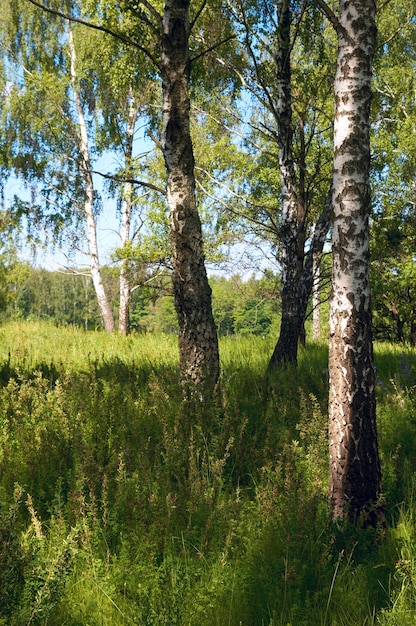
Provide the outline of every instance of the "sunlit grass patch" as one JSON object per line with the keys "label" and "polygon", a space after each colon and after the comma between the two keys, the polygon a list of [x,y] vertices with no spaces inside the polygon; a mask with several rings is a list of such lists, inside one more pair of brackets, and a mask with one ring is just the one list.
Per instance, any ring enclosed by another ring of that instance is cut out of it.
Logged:
{"label": "sunlit grass patch", "polygon": [[222,406],[183,405],[178,376],[177,337],[162,335],[132,335],[128,338],[34,323],[10,323],[0,328],[0,578],[0,624],[15,626],[30,623],[78,625],[88,623],[217,626],[338,626],[411,624],[414,601],[414,500],[412,488],[416,466],[416,389],[410,382],[414,360],[413,350],[376,344],[377,373],[387,388],[377,387],[379,432],[388,525],[386,533],[372,534],[331,525],[327,504],[328,474],[327,426],[327,345],[311,344],[299,352],[299,363],[267,375],[267,364],[274,346],[272,337],[226,337],[220,343],[222,366]]}

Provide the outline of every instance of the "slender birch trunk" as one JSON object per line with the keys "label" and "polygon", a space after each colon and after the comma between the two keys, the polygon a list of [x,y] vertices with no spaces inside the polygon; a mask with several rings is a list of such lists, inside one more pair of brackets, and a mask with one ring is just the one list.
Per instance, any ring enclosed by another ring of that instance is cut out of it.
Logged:
{"label": "slender birch trunk", "polygon": [[[130,301],[131,291],[127,259],[123,258],[120,265],[119,282],[119,315],[118,330],[121,335],[128,335],[130,331]],[[120,233],[120,239],[122,248],[129,242],[130,238],[131,209],[132,203],[131,199],[132,189],[131,183],[126,182],[123,193],[123,198],[122,219]]]}
{"label": "slender birch trunk", "polygon": [[[312,251],[321,256],[326,236],[330,225],[330,202],[327,202],[317,222],[310,251],[305,255],[306,223],[308,207],[304,171],[302,167],[297,177],[293,153],[292,104],[291,81],[291,63],[290,59],[291,45],[290,31],[291,21],[290,0],[279,0],[278,7],[277,51],[275,58],[277,83],[277,97],[275,109],[275,117],[278,129],[279,167],[281,179],[281,192],[282,212],[279,242],[282,283],[281,288],[281,322],[278,340],[269,363],[269,370],[283,362],[297,362],[299,340],[304,346],[305,340],[304,326],[308,301],[312,290],[313,278]],[[299,126],[301,161],[305,163],[306,151],[303,120],[300,120]]]}
{"label": "slender birch trunk", "polygon": [[205,268],[200,217],[196,205],[193,149],[190,132],[190,103],[189,92],[190,64],[188,44],[190,29],[188,0],[165,0],[162,24],[161,59],[161,72],[163,84],[163,113],[164,129],[163,152],[167,174],[167,199],[170,213],[171,249],[173,270],[172,276],[176,312],[178,317],[179,333],[180,374],[184,387],[196,390],[202,399],[211,394],[217,385],[219,377],[219,355],[217,334],[212,312],[211,293]]}
{"label": "slender birch trunk", "polygon": [[314,341],[320,341],[321,337],[321,315],[320,296],[319,292],[320,288],[320,282],[321,270],[320,272],[321,255],[313,254],[313,276],[312,299],[313,330],[313,337]]}
{"label": "slender birch trunk", "polygon": [[278,128],[279,167],[281,179],[281,192],[282,214],[279,241],[280,251],[279,259],[281,266],[281,300],[282,306],[279,338],[269,363],[270,368],[280,363],[286,361],[296,362],[301,321],[299,317],[298,296],[299,269],[298,258],[299,241],[297,184],[292,150],[293,140],[292,117],[291,73],[290,52],[291,48],[290,35],[291,14],[290,9],[290,0],[279,0],[278,7],[277,51],[275,56],[277,97],[276,106],[276,117]]}
{"label": "slender birch trunk", "polygon": [[298,291],[299,301],[299,315],[302,322],[306,319],[307,307],[310,296],[314,291],[315,267],[319,265],[321,261],[325,240],[331,224],[331,202],[332,194],[329,192],[324,208],[315,225],[314,232],[309,250],[305,256],[303,268],[299,281]]}
{"label": "slender birch trunk", "polygon": [[113,315],[106,295],[101,275],[98,250],[96,227],[96,223],[94,213],[94,191],[88,141],[88,132],[85,118],[77,85],[76,58],[76,54],[72,31],[69,27],[68,32],[68,42],[70,51],[71,65],[70,69],[71,73],[71,83],[74,102],[77,114],[79,129],[78,145],[81,161],[80,168],[80,172],[84,185],[84,214],[86,222],[91,274],[94,287],[105,330],[111,333],[115,328]]}
{"label": "slender birch trunk", "polygon": [[376,33],[374,0],[341,0],[340,16],[338,22],[338,57],[334,89],[335,93],[333,194],[333,256],[332,289],[330,305],[329,358],[330,390],[329,397],[330,500],[334,519],[348,518],[355,523],[372,526],[384,521],[381,505],[381,475],[377,441],[373,359],[369,277],[369,225],[370,203],[369,171],[370,161],[369,127],[372,62],[375,47]]}
{"label": "slender birch trunk", "polygon": [[[123,258],[120,265],[119,284],[119,324],[118,329],[120,334],[127,335],[130,331],[130,304],[131,288],[128,269],[128,260]],[[133,203],[133,187],[132,183],[128,182],[124,184],[123,192],[122,215],[120,233],[120,239],[122,248],[128,244],[130,240],[131,214]],[[125,152],[125,169],[128,176],[131,172],[134,134],[138,111],[134,97],[131,92],[129,95],[129,110],[127,124],[127,132]]]}

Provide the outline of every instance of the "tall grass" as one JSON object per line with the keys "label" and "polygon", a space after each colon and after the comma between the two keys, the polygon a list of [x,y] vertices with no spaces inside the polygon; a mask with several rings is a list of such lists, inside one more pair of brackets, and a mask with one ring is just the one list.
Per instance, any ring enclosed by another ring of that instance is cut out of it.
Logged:
{"label": "tall grass", "polygon": [[416,581],[416,527],[413,483],[416,469],[415,352],[384,344],[376,347],[379,430],[388,523],[385,534],[332,525],[327,512],[327,347],[313,344],[300,353],[298,368],[285,368],[270,380],[264,373],[273,346],[269,338],[226,338],[221,343],[223,407],[183,406],[178,381],[176,339],[168,336],[134,335],[128,338],[55,327],[40,323],[10,324],[0,327],[0,624],[15,626],[32,624],[77,626],[111,624],[223,626],[312,626],[405,625],[415,623]]}

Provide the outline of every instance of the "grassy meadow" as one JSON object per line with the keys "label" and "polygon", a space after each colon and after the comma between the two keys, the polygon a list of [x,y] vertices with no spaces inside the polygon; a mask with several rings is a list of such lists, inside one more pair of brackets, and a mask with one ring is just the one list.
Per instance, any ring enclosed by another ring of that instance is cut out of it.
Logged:
{"label": "grassy meadow", "polygon": [[360,530],[331,524],[327,508],[327,347],[323,344],[311,344],[301,353],[298,368],[287,367],[267,382],[264,372],[273,347],[273,337],[232,337],[221,340],[223,406],[182,405],[178,381],[176,337],[136,334],[127,338],[37,323],[15,323],[0,326],[0,624],[7,626],[49,625],[56,626],[348,626],[410,626],[416,622],[416,352],[401,345],[376,344],[378,419],[387,520],[387,530]]}

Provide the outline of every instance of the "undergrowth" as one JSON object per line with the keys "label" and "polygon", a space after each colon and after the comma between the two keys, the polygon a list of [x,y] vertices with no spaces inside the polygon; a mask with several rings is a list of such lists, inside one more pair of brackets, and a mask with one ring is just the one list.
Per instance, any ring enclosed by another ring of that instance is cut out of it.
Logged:
{"label": "undergrowth", "polygon": [[223,407],[182,406],[174,338],[137,335],[125,338],[52,327],[44,324],[9,324],[0,328],[0,623],[9,626],[40,625],[73,626],[124,625],[243,626],[396,626],[416,623],[416,514],[413,484],[416,466],[415,353],[386,345],[376,347],[379,434],[388,524],[385,533],[332,526],[327,511],[327,357],[325,345],[311,345],[301,353],[298,369],[288,368],[269,380],[263,375],[272,346],[266,338],[228,338],[221,343]]}

